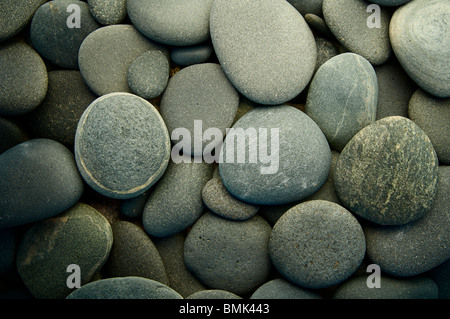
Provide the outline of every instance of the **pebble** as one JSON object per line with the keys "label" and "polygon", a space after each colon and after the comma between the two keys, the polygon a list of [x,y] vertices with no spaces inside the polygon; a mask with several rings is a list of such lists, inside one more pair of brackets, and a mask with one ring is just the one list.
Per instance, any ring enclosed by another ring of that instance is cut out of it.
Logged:
{"label": "pebble", "polygon": [[286,0],[293,6],[304,16],[309,13],[316,14],[314,15],[322,16],[322,4],[323,0]]}
{"label": "pebble", "polygon": [[265,283],[259,287],[251,294],[250,299],[322,299],[320,295],[314,291],[311,291],[295,285],[281,278],[277,278],[269,281]]}
{"label": "pebble", "polygon": [[421,274],[438,266],[450,258],[450,170],[450,166],[439,166],[439,182],[437,190],[437,195],[430,210],[420,220],[400,226],[390,226],[378,227],[369,225],[365,227],[365,232],[367,240],[367,253],[369,258],[375,263],[379,265],[383,272],[396,276],[412,276]]}
{"label": "pebble", "polygon": [[272,267],[269,256],[269,238],[272,228],[261,216],[255,216],[245,221],[232,221],[207,212],[199,218],[187,235],[184,248],[184,257],[187,268],[203,283],[212,289],[226,290],[239,296],[250,292],[266,281]]}
{"label": "pebble", "polygon": [[339,42],[350,51],[360,55],[367,59],[372,65],[380,65],[386,62],[391,55],[392,50],[389,37],[389,24],[391,16],[388,10],[384,8],[380,8],[380,28],[377,27],[373,28],[368,27],[367,21],[370,15],[367,11],[368,3],[363,0],[323,0],[323,12],[324,18],[328,26]]}
{"label": "pebble", "polygon": [[98,192],[108,197],[120,199],[125,199],[135,197],[143,193],[159,180],[166,170],[170,157],[170,138],[166,126],[155,107],[147,101],[135,95],[128,93],[111,93],[96,99],[85,111],[79,121],[75,138],[75,157],[80,173],[89,186]]}
{"label": "pebble", "polygon": [[161,95],[166,88],[169,78],[170,67],[168,57],[160,51],[152,50],[144,53],[131,63],[127,75],[127,80],[131,91],[135,94],[145,99],[152,99]]}
{"label": "pebble", "polygon": [[[242,201],[257,205],[272,205],[283,204],[300,200],[311,195],[321,187],[327,178],[331,162],[331,152],[326,138],[318,126],[311,118],[301,111],[290,105],[258,107],[247,113],[232,126],[234,130],[243,129],[245,133],[255,130],[254,135],[259,138],[254,142],[255,147],[250,149],[249,142],[243,143],[242,134],[232,134],[228,133],[223,144],[219,166],[220,175],[225,186],[232,195]],[[264,152],[265,143],[270,156],[269,161],[260,154]],[[245,150],[245,157],[241,164],[236,156],[243,156],[241,148]],[[278,143],[275,136],[274,132],[278,131]],[[266,134],[260,133],[261,128]],[[231,146],[226,146],[231,142]]]}
{"label": "pebble", "polygon": [[124,20],[127,15],[127,0],[88,0],[87,2],[89,6],[90,11],[93,17],[96,21],[102,25],[106,25],[119,24]]}
{"label": "pebble", "polygon": [[127,0],[127,9],[130,20],[137,29],[147,37],[162,44],[181,46],[198,44],[209,39],[209,25],[210,11],[213,0],[188,0],[180,1],[148,0]]}
{"label": "pebble", "polygon": [[339,51],[337,47],[330,41],[325,38],[320,37],[316,37],[315,40],[316,40],[317,52],[317,60],[314,73],[316,73],[319,68],[326,62],[332,58],[338,55],[339,55]]}
{"label": "pebble", "polygon": [[84,190],[83,181],[77,169],[73,155],[68,148],[55,141],[47,139],[31,139],[9,149],[0,155],[0,199],[0,228],[27,224],[58,215],[72,206],[79,200]]}
{"label": "pebble", "polygon": [[333,34],[327,25],[324,19],[321,17],[311,13],[309,13],[304,16],[305,20],[312,29],[320,34],[320,35],[330,39],[334,39],[334,35]]}
{"label": "pebble", "polygon": [[414,81],[425,91],[432,95],[442,98],[446,98],[450,97],[450,67],[448,62],[450,59],[450,37],[448,37],[448,23],[447,19],[450,12],[450,3],[446,0],[417,0],[408,3],[398,8],[393,15],[390,24],[390,37],[393,50],[395,54],[405,70]]}
{"label": "pebble", "polygon": [[172,62],[178,65],[183,67],[203,63],[207,63],[210,58],[214,55],[214,50],[211,43],[209,42],[188,46],[184,46],[172,47],[170,51],[170,58]]}
{"label": "pebble", "polygon": [[342,206],[328,201],[317,200],[303,203],[295,206],[282,215],[274,226],[270,238],[270,256],[273,264],[280,274],[288,281],[301,287],[315,289],[331,287],[344,281],[350,277],[362,263],[366,250],[365,238],[362,227],[354,216]]}
{"label": "pebble", "polygon": [[224,290],[216,289],[209,289],[207,290],[203,290],[192,294],[185,298],[186,299],[237,299],[243,299],[243,298],[233,293]]}
{"label": "pebble", "polygon": [[300,94],[307,85],[312,77],[317,57],[316,47],[313,34],[301,14],[285,0],[272,0],[262,3],[249,0],[214,0],[211,10],[210,28],[212,42],[218,59],[224,71],[230,80],[240,93],[256,103],[272,105],[282,104]]}
{"label": "pebble", "polygon": [[44,99],[46,95],[48,86],[48,78],[46,65],[38,53],[30,46],[24,43],[18,42],[8,42],[0,46],[0,116],[12,116],[21,115],[31,111],[37,107]]}
{"label": "pebble", "polygon": [[404,117],[394,116],[379,120],[364,128],[354,136],[341,153],[335,169],[335,182],[336,190],[341,201],[352,213],[377,224],[388,225],[402,225],[419,219],[425,215],[430,209],[436,193],[438,177],[438,160],[432,144],[426,134],[412,121]]}
{"label": "pebble", "polygon": [[[31,24],[30,35],[33,46],[42,56],[51,62],[60,67],[72,69],[78,69],[78,52],[81,44],[86,36],[101,26],[95,20],[90,13],[88,3],[76,0],[52,0],[39,7],[34,15]],[[70,15],[71,11],[67,12],[69,5],[76,5],[79,9],[80,25],[73,28],[69,27]]]}
{"label": "pebble", "polygon": [[412,96],[409,102],[408,113],[409,118],[417,124],[427,135],[430,139],[437,154],[440,163],[447,165],[450,165],[450,124],[450,98],[443,99],[437,98],[427,93],[420,89],[418,89]]}
{"label": "pebble", "polygon": [[38,299],[62,299],[71,293],[72,289],[67,284],[70,275],[74,270],[68,271],[68,265],[78,265],[80,272],[80,284],[83,285],[92,280],[94,276],[102,267],[108,258],[113,241],[113,236],[110,224],[104,216],[90,206],[82,203],[78,203],[70,209],[58,216],[35,223],[23,236],[17,251],[17,269],[22,280],[34,297]]}
{"label": "pebble", "polygon": [[79,299],[83,300],[90,299],[125,299],[129,300],[140,299],[184,299],[177,292],[163,284],[153,280],[134,276],[124,277],[109,278],[93,281],[85,285],[69,294],[66,299]]}
{"label": "pebble", "polygon": [[371,64],[362,56],[352,53],[343,53],[329,59],[317,71],[311,83],[306,102],[305,111],[318,125],[326,136],[331,147],[340,152],[354,135],[362,129],[375,121],[378,101],[378,88],[376,74]]}
{"label": "pebble", "polygon": [[23,142],[29,139],[29,134],[22,125],[13,119],[6,118],[0,117],[0,136],[2,137],[0,140],[0,154],[1,154],[10,148]]}

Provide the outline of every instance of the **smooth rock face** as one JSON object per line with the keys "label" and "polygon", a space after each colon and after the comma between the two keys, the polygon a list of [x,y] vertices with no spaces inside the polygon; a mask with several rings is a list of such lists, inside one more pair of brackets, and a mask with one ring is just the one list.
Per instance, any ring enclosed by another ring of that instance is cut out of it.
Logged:
{"label": "smooth rock face", "polygon": [[103,279],[91,282],[78,289],[74,290],[71,294],[67,296],[67,299],[182,299],[182,296],[172,289],[163,284],[153,280],[145,278],[130,276],[132,277],[120,277]]}
{"label": "smooth rock face", "polygon": [[282,106],[264,107],[256,108],[242,116],[233,126],[233,133],[228,132],[220,155],[219,170],[222,181],[229,192],[238,199],[253,204],[268,204],[272,205],[288,203],[300,200],[312,194],[320,188],[327,178],[331,162],[331,152],[325,136],[315,122],[303,112],[291,106],[281,105]]}
{"label": "smooth rock face", "polygon": [[342,151],[336,166],[335,175],[335,182],[336,190],[341,201],[349,210],[358,215],[375,223],[385,225],[402,225],[416,220],[424,216],[430,209],[436,193],[438,177],[438,159],[429,138],[413,121],[403,117],[394,116],[379,120],[363,129],[355,135]]}
{"label": "smooth rock face", "polygon": [[[39,8],[34,15],[31,24],[30,35],[33,45],[40,54],[51,62],[61,67],[73,69],[78,69],[78,51],[81,44],[88,34],[101,27],[94,19],[90,13],[89,8],[86,2],[75,0],[54,0],[46,3]],[[72,12],[69,5],[76,5],[79,9],[80,25],[73,28],[68,26]]]}
{"label": "smooth rock face", "polygon": [[250,299],[321,299],[320,295],[313,291],[310,291],[295,285],[281,278],[277,278],[279,279],[274,279],[265,283],[255,290],[250,297]]}
{"label": "smooth rock face", "polygon": [[438,266],[450,258],[450,184],[450,166],[439,166],[439,181],[436,198],[431,209],[420,220],[404,225],[395,227],[391,226],[378,227],[372,226],[366,226],[364,229],[367,239],[367,252],[368,256],[372,261],[380,266],[381,270],[389,274],[397,276],[412,276],[420,274],[432,269]]}
{"label": "smooth rock face", "polygon": [[123,21],[127,14],[127,10],[126,6],[127,0],[88,0],[87,2],[89,6],[90,11],[95,20],[102,25],[106,25],[117,24]]}
{"label": "smooth rock face", "polygon": [[367,59],[372,65],[381,65],[389,59],[392,50],[389,38],[389,31],[390,13],[385,9],[381,7],[380,16],[380,27],[371,28],[367,25],[371,14],[367,9],[370,3],[363,0],[323,0],[323,15],[328,26],[339,42],[350,51],[360,55]]}
{"label": "smooth rock face", "polygon": [[209,59],[214,53],[214,50],[211,43],[207,42],[208,43],[203,43],[195,45],[190,46],[186,46],[172,47],[170,51],[170,58],[172,62],[178,65],[183,66],[189,66],[195,64],[206,63]]}
{"label": "smooth rock face", "polygon": [[135,197],[143,193],[159,180],[167,167],[170,156],[170,140],[168,132],[163,120],[156,109],[147,101],[135,95],[127,93],[111,93],[96,99],[86,110],[80,119],[75,136],[75,158],[81,174],[85,180],[94,190],[108,197],[122,199]]}
{"label": "smooth rock face", "polygon": [[8,227],[25,224],[45,219],[61,213],[75,204],[82,195],[84,188],[83,182],[76,166],[73,154],[64,146],[56,141],[45,139],[32,139],[17,145],[2,153],[0,157],[0,196],[2,200],[0,204],[0,227]]}
{"label": "smooth rock face", "polygon": [[317,53],[313,34],[301,14],[286,1],[280,0],[257,1],[247,0],[215,0],[212,4],[210,26],[212,42],[220,64],[230,80],[240,93],[256,103],[274,105],[283,103],[300,94],[310,81],[315,67]]}
{"label": "smooth rock face", "polygon": [[368,61],[359,55],[352,53],[345,53],[334,57],[323,64],[316,73],[311,83],[306,102],[305,111],[319,126],[333,149],[341,151],[354,135],[362,129],[375,121],[377,108],[378,90],[377,79],[374,69]]}
{"label": "smooth rock face", "polygon": [[36,108],[44,99],[46,95],[48,86],[48,78],[46,65],[40,56],[33,48],[24,43],[18,42],[11,42],[0,45],[0,115],[5,115],[12,116],[25,114]]}
{"label": "smooth rock face", "polygon": [[450,97],[450,66],[448,62],[450,59],[450,38],[448,35],[448,17],[450,14],[450,3],[446,0],[415,0],[397,9],[392,17],[389,33],[393,49],[395,54],[405,70],[414,81],[425,91],[437,97],[444,98]]}
{"label": "smooth rock face", "polygon": [[202,282],[209,287],[228,291],[238,295],[247,293],[264,283],[268,276],[271,268],[269,253],[269,239],[271,228],[267,222],[261,217],[257,216],[245,221],[233,221],[225,219],[211,213],[205,213],[194,225],[187,236],[184,249],[184,257],[187,268]]}
{"label": "smooth rock face", "polygon": [[275,267],[286,280],[301,287],[315,289],[333,286],[346,280],[361,264],[365,254],[366,248],[364,233],[359,223],[351,213],[341,206],[331,202],[318,200],[303,203],[295,206],[282,215],[275,224],[270,239],[270,257]]}
{"label": "smooth rock face", "polygon": [[17,266],[19,274],[25,284],[34,297],[41,299],[59,299],[64,298],[71,293],[72,289],[68,287],[67,282],[72,282],[68,277],[75,272],[72,268],[68,270],[68,265],[79,265],[80,285],[88,283],[104,264],[109,255],[113,239],[110,225],[106,218],[91,206],[81,203],[77,204],[59,216],[44,220],[33,225],[24,235],[17,251]]}
{"label": "smooth rock face", "polygon": [[149,38],[160,43],[171,45],[191,45],[200,43],[209,39],[209,19],[212,0],[127,0],[127,10],[131,21],[139,31]]}

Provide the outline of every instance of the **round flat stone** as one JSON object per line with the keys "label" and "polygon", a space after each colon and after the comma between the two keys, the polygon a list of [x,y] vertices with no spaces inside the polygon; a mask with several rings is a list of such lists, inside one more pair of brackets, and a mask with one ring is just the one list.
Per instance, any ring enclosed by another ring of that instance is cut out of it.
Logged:
{"label": "round flat stone", "polygon": [[448,35],[448,17],[450,14],[450,3],[446,0],[418,0],[407,3],[396,10],[391,20],[389,32],[393,50],[405,70],[414,81],[425,91],[437,97],[444,98],[450,97],[450,67],[448,62],[450,59],[450,38]]}
{"label": "round flat stone", "polygon": [[214,50],[211,43],[207,42],[208,43],[203,43],[195,45],[188,46],[184,46],[172,47],[170,51],[170,58],[172,62],[183,67],[184,66],[189,66],[195,64],[206,63],[214,53]]}
{"label": "round flat stone", "polygon": [[68,295],[66,299],[138,299],[184,299],[176,291],[163,284],[153,280],[145,278],[131,276],[129,277],[120,277],[103,279],[91,282],[74,291]]}
{"label": "round flat stone", "polygon": [[313,120],[300,110],[288,105],[255,108],[239,119],[228,133],[222,146],[219,162],[219,169],[223,184],[232,195],[242,201],[258,205],[275,205],[298,201],[311,195],[319,189],[327,178],[331,162],[331,152],[326,138],[318,126]]}
{"label": "round flat stone", "polygon": [[126,7],[127,0],[88,0],[87,2],[89,6],[90,11],[95,20],[99,23],[103,25],[108,25],[121,23],[125,18],[127,14],[127,5]]}
{"label": "round flat stone", "polygon": [[55,141],[47,139],[32,139],[12,147],[0,155],[0,199],[0,227],[8,227],[25,224],[45,219],[59,214],[73,206],[80,198],[84,189],[83,181],[77,169],[73,155],[68,148]]}
{"label": "round flat stone", "polygon": [[[35,48],[40,54],[51,62],[61,67],[73,69],[78,69],[78,51],[81,44],[88,34],[101,27],[94,19],[90,13],[88,3],[76,0],[52,0],[39,7],[34,15],[31,24],[30,35],[32,43]],[[79,13],[79,25],[71,27],[70,23],[71,19],[70,16],[72,12],[71,5],[75,5],[77,9]]]}
{"label": "round flat stone", "polygon": [[325,135],[331,147],[338,151],[342,150],[355,134],[368,125],[375,121],[378,101],[378,88],[376,74],[371,64],[362,56],[352,53],[343,53],[328,60],[317,71],[310,85],[306,102],[305,111],[319,126]]}
{"label": "round flat stone", "polygon": [[224,290],[216,289],[208,289],[210,290],[205,290],[199,291],[185,298],[187,299],[243,299],[243,298],[233,293]]}
{"label": "round flat stone", "polygon": [[299,204],[290,209],[280,217],[274,226],[270,238],[270,257],[275,267],[285,279],[294,284],[304,288],[311,288],[315,289],[329,287],[345,281],[349,276],[353,274],[362,262],[366,249],[364,233],[360,225],[354,216],[340,205],[327,201],[317,200]]}
{"label": "round flat stone", "polygon": [[110,225],[106,218],[95,209],[88,205],[81,203],[77,204],[59,216],[44,220],[37,223],[27,230],[22,239],[17,252],[17,268],[21,278],[33,296],[39,299],[59,299],[64,298],[72,292],[72,288],[68,287],[67,282],[71,282],[69,276],[74,272],[73,268],[68,270],[69,265],[79,266],[80,284],[84,285],[92,280],[95,273],[101,269],[108,257],[112,246],[113,236]]}
{"label": "round flat stone", "polygon": [[166,127],[157,110],[147,101],[135,95],[127,93],[111,93],[98,98],[87,108],[80,119],[75,136],[75,158],[82,177],[94,190],[108,197],[122,199],[135,197],[143,193],[159,180],[167,167],[170,155],[170,138]]}
{"label": "round flat stone", "polygon": [[384,6],[398,6],[402,5],[411,1],[412,0],[368,0],[368,2]]}
{"label": "round flat stone", "polygon": [[286,1],[280,0],[258,1],[244,0],[216,0],[212,4],[210,26],[212,42],[219,62],[230,80],[240,93],[256,103],[273,105],[285,103],[300,94],[308,84],[313,74],[316,62],[317,54],[314,37],[308,25],[300,13]]}
{"label": "round flat stone", "polygon": [[160,43],[171,45],[191,45],[200,43],[209,39],[209,20],[211,5],[214,0],[185,0],[181,1],[175,0],[127,0],[127,10],[131,21],[139,31],[149,38]]}
{"label": "round flat stone", "polygon": [[389,38],[389,24],[391,16],[388,10],[384,8],[380,8],[379,27],[370,28],[367,23],[371,13],[367,13],[368,3],[363,0],[323,0],[323,15],[328,26],[339,42],[350,51],[360,55],[367,59],[372,65],[381,65],[389,59],[392,50]]}
{"label": "round flat stone", "polygon": [[46,66],[44,62],[37,52],[31,47],[24,43],[18,42],[10,42],[0,45],[0,115],[6,116],[22,115],[36,108],[44,99],[46,95],[48,86],[48,78]]}
{"label": "round flat stone", "polygon": [[320,295],[313,291],[308,290],[295,285],[281,278],[277,278],[267,282],[262,285],[251,294],[250,299],[321,299]]}
{"label": "round flat stone", "polygon": [[270,272],[271,266],[269,255],[269,239],[271,227],[262,217],[257,216],[245,221],[234,221],[222,218],[212,213],[204,213],[193,226],[186,238],[184,249],[184,257],[187,268],[202,282],[212,289],[225,290],[238,295],[248,293],[265,282]]}
{"label": "round flat stone", "polygon": [[423,217],[430,209],[436,193],[438,178],[438,159],[428,136],[412,121],[404,117],[392,116],[377,121],[358,132],[342,151],[337,163],[335,171],[335,184],[338,195],[344,206],[354,213],[377,224],[390,225],[400,225],[408,223]]}

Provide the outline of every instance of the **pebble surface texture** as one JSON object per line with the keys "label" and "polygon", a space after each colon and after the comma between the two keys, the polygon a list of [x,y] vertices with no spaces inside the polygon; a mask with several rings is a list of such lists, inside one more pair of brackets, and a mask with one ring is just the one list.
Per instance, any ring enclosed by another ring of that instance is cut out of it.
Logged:
{"label": "pebble surface texture", "polygon": [[393,116],[379,120],[363,129],[354,136],[341,153],[335,169],[335,182],[336,190],[341,201],[350,211],[366,219],[378,224],[389,225],[402,225],[416,220],[424,216],[430,209],[436,193],[438,178],[438,158],[428,137],[415,123],[404,117]]}
{"label": "pebble surface texture", "polygon": [[262,104],[281,104],[293,98],[302,92],[312,77],[317,57],[316,47],[313,35],[306,22],[299,12],[286,1],[280,0],[257,1],[247,0],[215,0],[212,5],[210,26],[212,42],[219,61],[224,71],[238,91],[254,102]]}
{"label": "pebble surface texture", "polygon": [[87,2],[89,6],[90,11],[94,19],[99,23],[103,25],[108,25],[121,23],[125,18],[127,14],[127,5],[126,7],[127,0],[88,0]]}
{"label": "pebble surface texture", "polygon": [[250,297],[250,299],[321,299],[320,295],[313,291],[307,290],[291,283],[281,278],[279,278],[267,282],[262,285],[255,290]]}
{"label": "pebble surface texture", "polygon": [[396,10],[392,17],[390,25],[390,37],[393,49],[400,62],[405,70],[414,81],[424,90],[432,95],[442,98],[446,98],[450,97],[450,66],[448,62],[450,59],[450,38],[448,35],[448,17],[450,14],[450,3],[446,0],[416,0],[410,2]]}
{"label": "pebble surface texture", "polygon": [[362,262],[366,249],[365,239],[362,227],[353,215],[340,205],[326,201],[318,200],[303,203],[295,206],[282,215],[276,223],[270,236],[270,257],[275,267],[289,282],[302,287],[315,289],[329,287],[341,283],[354,273]]}
{"label": "pebble surface texture", "polygon": [[86,182],[97,191],[108,197],[123,199],[135,197],[143,193],[159,180],[167,168],[170,156],[170,139],[164,122],[155,108],[147,101],[135,95],[128,93],[111,93],[96,99],[86,110],[80,119],[75,136],[75,158],[81,174]]}

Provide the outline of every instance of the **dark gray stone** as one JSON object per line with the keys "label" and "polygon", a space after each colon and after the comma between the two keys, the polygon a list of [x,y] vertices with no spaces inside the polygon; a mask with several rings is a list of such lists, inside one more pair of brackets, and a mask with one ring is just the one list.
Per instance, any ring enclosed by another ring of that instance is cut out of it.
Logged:
{"label": "dark gray stone", "polygon": [[267,282],[262,285],[251,294],[250,299],[321,299],[320,295],[314,291],[311,291],[295,285],[281,278],[277,278]]}
{"label": "dark gray stone", "polygon": [[29,139],[29,134],[20,123],[13,119],[0,117],[0,137],[1,135],[0,144],[0,154],[12,147],[21,143]]}
{"label": "dark gray stone", "polygon": [[91,14],[97,22],[103,25],[108,25],[121,23],[127,15],[127,10],[126,6],[127,0],[87,0]]}
{"label": "dark gray stone", "polygon": [[141,218],[144,208],[150,194],[151,190],[150,188],[149,190],[135,197],[127,199],[122,200],[120,203],[119,209],[121,214],[126,218]]}
{"label": "dark gray stone", "polygon": [[402,5],[411,1],[412,0],[368,0],[368,2],[384,6],[398,6]]}
{"label": "dark gray stone", "polygon": [[302,203],[292,208],[280,217],[273,228],[270,239],[270,257],[275,267],[286,280],[301,287],[316,289],[330,287],[344,281],[352,275],[363,261],[366,249],[365,237],[361,226],[354,216],[342,206],[328,201],[317,200]]}
{"label": "dark gray stone", "polygon": [[393,116],[379,120],[363,129],[353,137],[341,153],[335,171],[335,182],[336,190],[341,201],[350,211],[366,219],[378,224],[387,225],[402,225],[416,220],[424,216],[430,209],[436,193],[438,180],[438,158],[428,137],[415,123],[404,117]]}
{"label": "dark gray stone", "polygon": [[188,299],[243,299],[243,298],[233,293],[223,290],[215,289],[211,289],[209,290],[205,290],[199,291],[185,298]]}
{"label": "dark gray stone", "polygon": [[214,50],[211,43],[207,42],[208,43],[202,43],[197,45],[172,47],[170,51],[170,58],[172,62],[178,65],[183,67],[188,66],[195,64],[206,63],[214,53]]}

